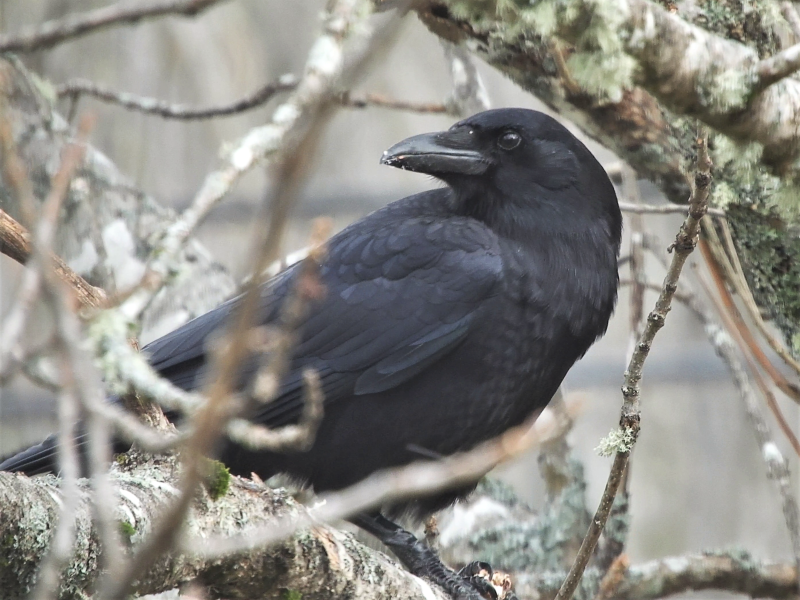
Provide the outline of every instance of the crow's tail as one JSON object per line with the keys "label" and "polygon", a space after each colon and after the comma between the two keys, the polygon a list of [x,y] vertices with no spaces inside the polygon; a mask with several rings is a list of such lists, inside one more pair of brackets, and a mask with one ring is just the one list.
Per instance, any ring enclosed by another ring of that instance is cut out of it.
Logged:
{"label": "crow's tail", "polygon": [[[49,436],[41,443],[1,459],[0,466],[0,472],[19,472],[31,476],[46,473],[59,474],[59,452],[56,434],[54,434]],[[78,455],[80,477],[88,476],[89,470],[87,455],[89,441],[88,436],[84,431],[83,427],[79,427],[79,433],[75,436],[74,441]],[[126,452],[130,449],[131,444],[120,439],[115,436],[112,441],[112,453],[117,454]]]}
{"label": "crow's tail", "polygon": [[58,452],[56,436],[51,434],[41,443],[2,459],[0,463],[0,471],[13,472],[20,472],[30,476],[45,473],[56,473],[58,468]]}

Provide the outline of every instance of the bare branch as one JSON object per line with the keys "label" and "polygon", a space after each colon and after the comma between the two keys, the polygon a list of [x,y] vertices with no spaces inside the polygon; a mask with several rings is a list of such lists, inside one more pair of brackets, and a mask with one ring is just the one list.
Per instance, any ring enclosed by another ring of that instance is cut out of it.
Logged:
{"label": "bare branch", "polygon": [[683,266],[695,246],[699,232],[700,220],[706,213],[711,175],[711,163],[707,151],[707,138],[697,138],[698,161],[695,177],[695,187],[690,200],[688,214],[671,248],[674,252],[662,289],[653,311],[649,314],[645,328],[636,346],[627,368],[622,389],[623,399],[619,431],[615,440],[608,440],[605,448],[616,456],[598,508],[572,567],[557,595],[555,600],[570,600],[592,555],[610,513],[640,427],[639,386],[644,364],[656,335],[663,326],[671,304]]}
{"label": "bare branch", "polygon": [[796,570],[787,564],[760,563],[747,557],[720,552],[718,553],[692,554],[655,560],[631,567],[613,596],[618,600],[645,600],[664,597],[685,592],[716,589],[746,595],[752,598],[773,598],[777,600],[789,600],[797,597]]}
{"label": "bare branch", "polygon": [[273,98],[279,92],[295,89],[298,81],[294,75],[287,74],[263,86],[251,94],[229,104],[202,108],[182,104],[172,103],[161,100],[113,90],[100,84],[88,80],[76,79],[56,86],[55,90],[58,97],[69,97],[74,104],[84,94],[102,101],[119,105],[128,109],[169,119],[188,120],[197,120],[236,115],[263,105]]}
{"label": "bare branch", "polygon": [[[292,74],[285,74],[273,82],[266,84],[253,93],[230,104],[200,108],[137,95],[126,92],[119,92],[89,80],[75,79],[55,87],[56,95],[60,98],[70,98],[74,106],[81,96],[87,95],[108,103],[119,105],[128,109],[168,119],[189,120],[197,120],[236,115],[263,105],[273,98],[279,92],[297,89],[298,79]],[[358,94],[350,92],[342,92],[337,99],[344,107],[353,108],[376,107],[422,113],[453,113],[445,103],[422,103],[397,100],[375,93]]]}
{"label": "bare branch", "polygon": [[308,449],[313,443],[318,428],[323,416],[323,406],[324,396],[318,374],[314,369],[306,369],[303,373],[303,397],[304,407],[299,422],[295,425],[287,425],[275,430],[254,423],[243,419],[234,419],[228,424],[227,432],[230,439],[245,447],[252,449],[276,451],[284,451],[297,449],[301,450]]}
{"label": "bare branch", "polygon": [[[193,432],[182,452],[182,471],[178,497],[164,513],[158,526],[135,555],[128,565],[110,574],[100,587],[101,596],[113,600],[125,598],[131,585],[165,552],[173,547],[196,490],[204,475],[205,457],[211,455],[232,414],[231,397],[240,364],[247,358],[248,350],[245,340],[254,320],[261,298],[261,274],[276,259],[289,209],[296,198],[297,187],[317,140],[320,128],[332,113],[334,86],[358,70],[383,39],[387,29],[395,24],[393,19],[380,30],[367,25],[368,7],[364,0],[339,0],[328,7],[322,35],[310,52],[306,72],[295,93],[292,117],[287,120],[285,110],[275,117],[280,124],[277,139],[283,141],[282,154],[276,170],[276,185],[271,201],[269,227],[258,243],[253,277],[239,303],[232,325],[227,333],[226,351],[216,356],[211,366],[206,402],[192,417]],[[347,36],[357,30],[364,42],[357,52],[347,55],[340,50]],[[179,244],[185,233],[179,230],[174,235],[174,243]],[[233,174],[241,172],[243,165],[237,164]],[[245,162],[250,164],[256,157],[250,154]],[[191,210],[198,210],[200,206],[194,205]]]}
{"label": "bare branch", "polygon": [[[0,208],[0,252],[22,264],[26,264],[31,254],[30,233]],[[82,277],[76,273],[57,255],[51,253],[51,258],[55,272],[67,285],[75,293],[77,301],[83,306],[91,308],[98,308],[105,304],[107,297],[103,290],[90,284]]]}
{"label": "bare branch", "polygon": [[438,103],[425,103],[405,101],[389,98],[383,95],[374,93],[360,94],[349,92],[345,92],[340,97],[340,101],[343,106],[350,108],[360,108],[375,107],[406,111],[420,113],[445,114],[453,114],[446,104]]}
{"label": "bare branch", "polygon": [[23,31],[15,35],[0,35],[0,52],[26,52],[48,48],[107,27],[126,24],[135,24],[143,20],[150,19],[172,14],[193,17],[221,1],[219,0],[151,0],[147,2],[122,2],[109,6],[70,16],[62,20],[50,21]]}
{"label": "bare branch", "polygon": [[[629,202],[622,201],[618,203],[621,211],[634,214],[685,214],[688,206],[675,204],[654,205],[642,204],[636,204]],[[713,216],[722,217],[726,216],[724,210],[717,208],[709,207],[707,213]]]}
{"label": "bare branch", "polygon": [[727,278],[734,284],[738,278],[722,249],[722,245],[712,225],[708,224],[704,229],[708,239],[701,242],[701,251],[714,277],[715,284],[724,305],[725,311],[729,314],[738,334],[747,348],[747,353],[753,357],[783,393],[796,402],[800,404],[800,387],[789,381],[772,363],[762,350],[750,329],[747,326],[741,314],[725,284],[726,274],[730,273]]}
{"label": "bare branch", "polygon": [[31,596],[33,600],[46,600],[54,596],[59,587],[59,578],[61,571],[73,552],[73,544],[75,537],[75,518],[80,500],[77,482],[79,475],[79,460],[75,442],[76,426],[78,419],[78,404],[75,395],[75,384],[70,367],[66,360],[62,360],[62,378],[66,383],[58,398],[59,430],[58,434],[59,454],[59,474],[61,481],[62,503],[56,530],[47,555],[40,567],[37,577],[36,587]]}

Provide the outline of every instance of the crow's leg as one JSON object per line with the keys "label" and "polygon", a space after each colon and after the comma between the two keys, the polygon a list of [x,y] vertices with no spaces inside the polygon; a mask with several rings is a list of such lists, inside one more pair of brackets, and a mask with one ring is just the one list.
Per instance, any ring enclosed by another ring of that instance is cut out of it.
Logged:
{"label": "crow's leg", "polygon": [[472,563],[459,572],[454,571],[442,563],[436,552],[419,540],[414,535],[378,513],[360,514],[351,518],[352,522],[377,538],[392,550],[405,567],[416,576],[425,577],[442,587],[457,600],[497,600],[497,592],[480,573],[482,569],[491,576],[491,567],[485,563]]}

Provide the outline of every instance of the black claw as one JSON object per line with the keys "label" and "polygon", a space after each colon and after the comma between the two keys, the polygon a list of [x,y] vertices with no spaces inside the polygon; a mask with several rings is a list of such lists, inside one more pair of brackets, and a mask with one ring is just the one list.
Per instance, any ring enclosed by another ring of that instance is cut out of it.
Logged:
{"label": "black claw", "polygon": [[491,578],[494,572],[490,564],[482,561],[473,561],[462,568],[459,572],[460,577],[469,578],[478,575],[483,575],[484,571],[486,577]]}
{"label": "black claw", "polygon": [[490,564],[482,561],[473,561],[462,568],[457,574],[466,581],[481,594],[482,597],[491,600],[497,600],[498,596],[497,591],[491,583],[491,579],[494,572]]}
{"label": "black claw", "polygon": [[353,520],[358,526],[370,532],[392,549],[395,554],[410,571],[418,576],[427,578],[444,589],[456,600],[498,600],[498,592],[491,582],[494,571],[488,563],[480,561],[470,563],[457,572],[446,566],[434,551],[420,541],[412,534],[379,514],[367,514],[357,515]]}
{"label": "black claw", "polygon": [[481,576],[474,576],[465,580],[480,593],[483,598],[487,598],[490,600],[498,600],[498,595],[496,590],[489,580]]}

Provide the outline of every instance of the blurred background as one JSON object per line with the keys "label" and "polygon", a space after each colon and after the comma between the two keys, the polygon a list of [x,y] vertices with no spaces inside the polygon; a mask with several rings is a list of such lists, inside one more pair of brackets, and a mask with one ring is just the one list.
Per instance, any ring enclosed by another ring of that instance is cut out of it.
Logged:
{"label": "blurred background", "polygon": [[[743,547],[764,558],[790,559],[791,553],[778,493],[768,478],[737,392],[694,315],[678,304],[657,340],[645,369],[642,391],[642,433],[632,461],[632,536],[627,548],[633,561],[713,548]],[[55,84],[80,76],[114,89],[197,106],[230,103],[285,73],[300,73],[317,31],[324,0],[237,0],[213,8],[196,19],[167,18],[105,31],[24,57],[28,67]],[[336,229],[397,198],[438,185],[428,177],[379,166],[381,152],[407,135],[450,127],[454,118],[373,108],[340,110],[327,130],[286,239],[286,252],[305,245],[314,216],[332,216]],[[223,147],[267,119],[276,102],[234,117],[195,122],[176,122],[139,114],[83,98],[77,111],[94,113],[97,120],[91,139],[139,188],[178,210],[187,206]],[[569,439],[587,469],[589,507],[595,508],[610,468],[610,459],[600,458],[593,449],[617,423],[621,401],[620,389],[629,343],[628,290],[624,288],[608,334],[567,376],[566,393],[581,397],[583,410]],[[442,102],[451,90],[449,70],[439,41],[412,16],[406,18],[394,48],[355,89],[403,100]],[[238,278],[247,274],[251,232],[267,225],[256,218],[270,182],[266,169],[253,169],[201,227],[197,235],[212,255]],[[18,380],[0,391],[0,456],[55,430],[54,402],[48,393]],[[13,32],[22,27],[109,3],[89,0],[0,0],[0,32]],[[482,63],[478,65],[493,107],[519,106],[544,110],[540,102]],[[533,453],[498,470],[535,507],[543,493]],[[0,312],[6,312],[21,268],[5,257],[0,257]],[[646,226],[668,243],[674,237],[682,216],[645,216]],[[617,163],[615,155],[583,137],[605,166]],[[646,203],[665,202],[652,185],[641,181],[641,194]],[[648,279],[659,284],[664,274],[659,263],[648,256]],[[798,424],[797,405],[779,399],[790,423]],[[781,439],[777,441],[797,472],[797,458]],[[656,296],[648,291],[644,307],[649,310]],[[70,107],[65,101],[59,108],[65,115]],[[628,267],[621,267],[622,278],[629,278]]]}

